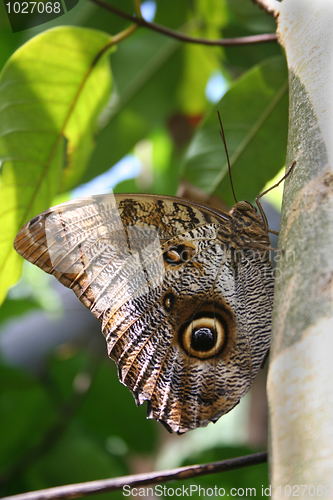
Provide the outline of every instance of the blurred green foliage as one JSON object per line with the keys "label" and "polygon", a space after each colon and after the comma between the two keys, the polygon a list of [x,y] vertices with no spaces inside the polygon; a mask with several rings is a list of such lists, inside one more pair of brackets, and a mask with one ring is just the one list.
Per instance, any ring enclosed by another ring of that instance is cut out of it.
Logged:
{"label": "blurred green foliage", "polygon": [[[20,275],[21,260],[12,249],[12,240],[19,227],[38,212],[54,204],[56,195],[69,196],[68,190],[87,182],[106,171],[127,154],[142,148],[150,155],[137,178],[120,182],[115,188],[116,192],[149,192],[175,195],[179,184],[184,178],[201,191],[221,197],[228,204],[232,204],[223,145],[220,139],[216,109],[220,109],[232,164],[237,197],[253,200],[265,184],[283,167],[286,146],[288,106],[286,65],[283,54],[277,43],[222,48],[185,44],[146,29],[140,29],[124,40],[95,67],[92,61],[111,37],[129,26],[127,21],[103,10],[92,3],[81,0],[74,9],[54,22],[12,34],[3,6],[0,2],[0,116],[1,120],[0,147],[1,173],[0,196],[1,220],[7,224],[2,234],[0,257],[1,298]],[[137,408],[129,391],[118,382],[113,364],[95,353],[75,348],[63,357],[57,352],[50,355],[44,367],[33,375],[22,369],[12,368],[5,359],[0,367],[0,494],[7,495],[35,489],[132,473],[144,462],[149,469],[162,452],[167,432],[154,422],[145,420],[145,408]],[[154,21],[193,36],[217,38],[259,34],[276,30],[274,20],[248,0],[196,0],[192,2],[173,0],[157,0]],[[230,488],[267,485],[267,466],[257,467],[206,477],[192,483]],[[20,295],[13,290],[0,309],[0,327],[45,304],[31,289]],[[232,448],[221,448],[217,439],[216,446],[196,456],[189,456],[186,463],[219,460],[252,452],[237,445]],[[229,89],[218,104],[209,102],[205,93],[208,80],[215,71],[222,74]],[[58,27],[65,40],[43,63],[34,55],[28,40],[37,35],[33,42],[35,54],[44,50],[52,27]],[[75,115],[71,115],[74,98],[63,84],[64,79],[70,80],[78,60],[74,53],[74,49],[92,57],[81,59],[81,74],[76,81],[79,104]],[[110,0],[113,5],[132,14],[134,8],[130,1]],[[19,100],[30,95],[37,104],[40,115]],[[37,169],[29,160],[29,150],[43,158]],[[89,71],[91,80],[84,93],[80,95],[80,85]],[[124,497],[120,492],[104,495],[109,498]],[[21,81],[19,88],[13,86],[13,75]],[[14,128],[19,134],[17,142],[12,142]],[[60,64],[60,72],[52,70],[52,64]],[[54,151],[54,136],[59,147]]]}

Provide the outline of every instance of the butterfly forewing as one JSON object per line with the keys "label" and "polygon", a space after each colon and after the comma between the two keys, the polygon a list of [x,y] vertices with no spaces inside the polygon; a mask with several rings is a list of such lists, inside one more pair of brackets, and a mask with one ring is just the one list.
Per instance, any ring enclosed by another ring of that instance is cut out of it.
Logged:
{"label": "butterfly forewing", "polygon": [[19,232],[14,243],[15,249],[25,258],[56,277],[62,283],[73,290],[80,299],[102,323],[102,330],[107,342],[109,355],[118,365],[119,379],[133,392],[137,405],[148,401],[148,416],[164,423],[168,429],[181,433],[216,420],[234,407],[248,390],[269,346],[273,285],[272,271],[267,254],[269,239],[263,224],[251,205],[248,211],[235,210],[228,214],[176,198],[147,195],[114,195],[110,194],[70,201],[50,209],[28,222]]}

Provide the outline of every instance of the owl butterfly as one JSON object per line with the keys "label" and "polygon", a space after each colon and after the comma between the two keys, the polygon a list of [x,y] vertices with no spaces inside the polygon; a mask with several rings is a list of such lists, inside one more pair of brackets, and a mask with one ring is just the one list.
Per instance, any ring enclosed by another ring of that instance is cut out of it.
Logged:
{"label": "owl butterfly", "polygon": [[107,342],[109,356],[117,362],[120,381],[130,388],[138,405],[148,400],[148,416],[164,423],[168,429],[180,433],[213,422],[234,407],[248,390],[269,348],[273,294],[273,276],[267,250],[270,244],[266,226],[249,202],[240,202],[228,213],[177,198],[165,196],[107,194],[78,199],[53,207],[32,219],[17,234],[14,244],[16,251],[26,259],[57,278],[62,284],[72,289],[80,300],[102,324],[102,330]]}
{"label": "owl butterfly", "polygon": [[267,222],[259,203],[262,219],[249,202],[237,202],[229,213],[178,198],[166,196],[105,194],[73,200],[54,207],[33,218],[17,234],[14,244],[16,251],[26,259],[57,278],[61,283],[70,288],[102,324],[102,331],[106,339],[109,357],[116,361],[120,381],[130,389],[137,404],[148,403],[148,417],[163,423],[169,431],[181,433],[216,421],[235,406],[250,387],[269,347],[274,280],[268,253],[270,246]]}

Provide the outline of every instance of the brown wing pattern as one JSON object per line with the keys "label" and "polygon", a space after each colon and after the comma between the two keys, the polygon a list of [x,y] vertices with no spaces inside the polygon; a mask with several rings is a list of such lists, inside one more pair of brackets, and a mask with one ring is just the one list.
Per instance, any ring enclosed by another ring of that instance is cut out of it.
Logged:
{"label": "brown wing pattern", "polygon": [[102,323],[102,330],[107,342],[109,355],[118,364],[119,378],[133,392],[137,405],[148,401],[148,417],[162,422],[168,429],[181,433],[216,420],[234,407],[248,390],[269,346],[273,285],[270,263],[263,248],[269,245],[268,236],[259,217],[251,210],[227,214],[175,198],[144,195],[102,195],[72,201],[50,209],[28,222],[19,232],[14,243],[15,249],[25,258],[56,277],[62,283],[73,290],[79,298]]}

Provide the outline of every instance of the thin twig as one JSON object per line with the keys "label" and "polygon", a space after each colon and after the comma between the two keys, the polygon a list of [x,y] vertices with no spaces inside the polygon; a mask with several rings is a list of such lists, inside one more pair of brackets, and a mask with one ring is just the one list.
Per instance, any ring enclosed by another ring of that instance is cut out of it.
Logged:
{"label": "thin twig", "polygon": [[42,500],[71,499],[98,493],[103,493],[118,490],[126,486],[131,488],[137,486],[152,485],[175,480],[183,480],[197,477],[259,464],[267,462],[267,451],[250,455],[227,460],[200,465],[187,466],[170,470],[126,476],[112,479],[100,480],[57,487],[6,497],[1,500]]}
{"label": "thin twig", "polygon": [[264,9],[267,13],[273,15],[275,18],[279,16],[280,10],[280,2],[276,0],[253,0],[254,3],[258,4],[260,8]]}
{"label": "thin twig", "polygon": [[143,19],[131,15],[101,0],[89,0],[92,2],[109,11],[134,23],[139,26],[147,28],[165,35],[179,40],[183,42],[201,44],[203,45],[220,46],[245,45],[252,44],[277,41],[277,33],[248,36],[246,37],[231,38],[217,39],[215,40],[202,38],[192,37],[157,24],[149,22]]}

